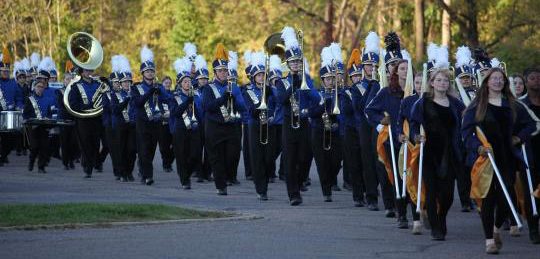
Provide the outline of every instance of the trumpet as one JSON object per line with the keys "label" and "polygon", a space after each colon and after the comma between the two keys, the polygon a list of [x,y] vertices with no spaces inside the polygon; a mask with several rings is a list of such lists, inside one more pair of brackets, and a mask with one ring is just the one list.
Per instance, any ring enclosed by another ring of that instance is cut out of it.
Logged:
{"label": "trumpet", "polygon": [[[294,87],[293,89],[293,93],[290,98],[291,108],[291,127],[297,130],[300,126],[300,113],[299,102],[294,95],[295,91]],[[301,71],[302,75],[301,80],[302,81],[299,89],[302,90],[308,90],[309,88],[307,84],[305,69],[304,56],[304,42],[303,38],[304,38],[302,30],[298,30],[297,35],[300,41],[301,51],[302,55],[301,56]]]}
{"label": "trumpet", "polygon": [[259,127],[259,138],[260,144],[264,145],[268,144],[269,136],[268,110],[268,107],[266,99],[268,94],[266,91],[268,84],[269,58],[268,54],[266,56],[265,65],[265,69],[262,89],[261,102],[257,109],[260,110],[259,117],[260,122]]}

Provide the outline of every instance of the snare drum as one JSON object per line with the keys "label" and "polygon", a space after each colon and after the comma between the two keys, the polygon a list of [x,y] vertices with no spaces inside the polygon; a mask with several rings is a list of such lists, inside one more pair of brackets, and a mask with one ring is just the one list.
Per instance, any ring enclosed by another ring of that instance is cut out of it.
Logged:
{"label": "snare drum", "polygon": [[20,131],[22,130],[23,122],[22,111],[1,111],[0,114],[0,132],[9,132]]}

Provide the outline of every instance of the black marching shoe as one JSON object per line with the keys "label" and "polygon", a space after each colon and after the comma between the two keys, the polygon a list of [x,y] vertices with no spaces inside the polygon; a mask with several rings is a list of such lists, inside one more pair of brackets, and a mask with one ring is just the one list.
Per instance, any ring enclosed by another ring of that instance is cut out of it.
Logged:
{"label": "black marching shoe", "polygon": [[540,244],[540,234],[537,232],[530,232],[529,234],[530,242],[533,244]]}
{"label": "black marching shoe", "polygon": [[348,190],[346,191],[351,191],[353,190],[352,187],[349,183],[345,182],[343,184],[343,189]]}
{"label": "black marching shoe", "polygon": [[203,183],[204,182],[204,178],[202,177],[198,177],[196,181],[198,183]]}
{"label": "black marching shoe", "polygon": [[330,195],[325,195],[324,198],[324,202],[332,202],[332,196]]}
{"label": "black marching shoe", "polygon": [[253,177],[251,175],[247,175],[249,176],[246,176],[246,180],[253,181]]}
{"label": "black marching shoe", "polygon": [[121,177],[120,182],[128,182],[128,178],[126,177]]}
{"label": "black marching shoe", "polygon": [[276,177],[270,177],[269,179],[269,183],[275,183],[275,181]]}
{"label": "black marching shoe", "polygon": [[373,211],[378,211],[379,209],[376,203],[368,203],[368,207],[367,205],[368,210]]}
{"label": "black marching shoe", "polygon": [[186,190],[190,190],[191,189],[191,185],[189,184],[185,184],[187,185],[182,185],[182,189]]}
{"label": "black marching shoe", "polygon": [[257,198],[262,201],[267,201],[268,199],[267,194],[257,194]]}
{"label": "black marching shoe", "polygon": [[121,177],[119,176],[115,176],[115,180],[118,181],[122,180],[121,179]]}
{"label": "black marching shoe", "polygon": [[401,217],[398,221],[398,228],[403,229],[408,229],[408,221],[405,217]]}
{"label": "black marching shoe", "polygon": [[355,200],[354,202],[354,206],[357,207],[363,207],[365,206],[365,202],[362,200]]}
{"label": "black marching shoe", "polygon": [[85,175],[84,178],[91,178],[92,174],[92,168],[90,167],[88,168],[87,168],[83,171],[85,171]]}
{"label": "black marching shoe", "polygon": [[342,189],[336,184],[331,187],[332,189],[332,191],[342,191]]}
{"label": "black marching shoe", "polygon": [[224,189],[217,189],[217,194],[223,196],[227,195],[227,191],[226,188],[222,188]]}
{"label": "black marching shoe", "polygon": [[29,161],[28,167],[28,171],[33,171],[34,165],[34,161]]}
{"label": "black marching shoe", "polygon": [[45,168],[39,168],[38,171],[38,173],[44,174],[48,173],[45,171]]}
{"label": "black marching shoe", "polygon": [[395,214],[394,209],[387,209],[385,212],[385,217],[390,218],[394,218],[395,216]]}
{"label": "black marching shoe", "polygon": [[145,184],[149,186],[153,184],[154,182],[155,181],[151,178],[147,178],[145,181]]}
{"label": "black marching shoe", "polygon": [[70,169],[74,169],[75,167],[74,162],[72,161],[70,161],[69,164]]}
{"label": "black marching shoe", "polygon": [[101,164],[99,164],[95,166],[96,172],[101,173],[103,172],[103,165]]}
{"label": "black marching shoe", "polygon": [[67,171],[70,169],[68,165],[64,165],[64,170]]}
{"label": "black marching shoe", "polygon": [[293,206],[297,206],[301,204],[302,202],[302,198],[300,197],[294,197],[296,198],[291,198],[290,201],[290,205]]}
{"label": "black marching shoe", "polygon": [[134,182],[135,181],[135,177],[134,179],[133,175],[129,175],[127,178],[128,181],[130,182]]}

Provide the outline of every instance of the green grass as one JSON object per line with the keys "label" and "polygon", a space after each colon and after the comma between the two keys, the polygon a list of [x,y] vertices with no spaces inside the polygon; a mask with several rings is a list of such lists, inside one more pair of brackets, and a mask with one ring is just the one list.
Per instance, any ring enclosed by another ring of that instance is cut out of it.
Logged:
{"label": "green grass", "polygon": [[148,204],[126,204],[92,203],[68,203],[66,204],[32,204],[0,205],[0,227],[17,226],[45,225],[64,224],[91,223],[103,223],[125,221],[140,221],[163,220],[190,219],[200,219],[226,217],[231,215],[229,213],[202,211],[172,206]]}

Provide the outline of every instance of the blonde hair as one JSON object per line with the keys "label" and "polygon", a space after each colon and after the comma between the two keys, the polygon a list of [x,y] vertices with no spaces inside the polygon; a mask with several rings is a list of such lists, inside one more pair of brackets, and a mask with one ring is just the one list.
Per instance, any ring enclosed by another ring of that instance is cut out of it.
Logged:
{"label": "blonde hair", "polygon": [[451,72],[450,70],[445,68],[440,68],[442,69],[436,69],[431,72],[426,86],[425,93],[425,97],[432,99],[433,99],[434,93],[433,85],[432,84],[435,79],[437,75],[441,74],[445,76],[449,81],[449,87],[447,91],[446,92],[447,95],[457,98],[459,97],[457,90],[455,89],[451,83],[452,79],[451,76]]}

